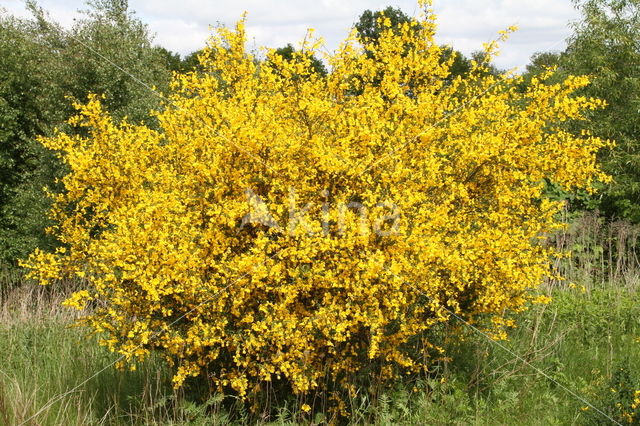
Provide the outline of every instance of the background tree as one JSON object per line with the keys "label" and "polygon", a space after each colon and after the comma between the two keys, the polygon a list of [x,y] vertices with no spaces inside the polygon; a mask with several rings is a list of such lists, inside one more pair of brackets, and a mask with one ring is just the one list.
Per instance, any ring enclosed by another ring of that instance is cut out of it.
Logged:
{"label": "background tree", "polygon": [[561,58],[561,53],[557,52],[537,52],[532,55],[530,62],[526,67],[524,74],[526,76],[532,76],[540,74],[548,69],[552,67],[556,67],[560,66]]}
{"label": "background tree", "polygon": [[480,65],[478,71],[488,75],[498,76],[505,71],[500,69],[494,64],[492,56],[483,51],[476,51],[472,53],[469,62],[473,61]]}
{"label": "background tree", "polygon": [[98,0],[88,2],[90,8],[83,13],[84,17],[77,22],[68,34],[61,34],[61,38],[65,41],[65,48],[62,53],[67,78],[63,79],[65,91],[78,101],[85,101],[88,93],[105,95],[106,106],[117,120],[124,117],[137,122],[149,119],[149,110],[158,107],[161,101],[160,97],[149,89],[152,85],[163,91],[167,90],[170,74],[159,51],[152,46],[152,37],[146,25],[139,20],[128,9],[126,0]]}
{"label": "background tree", "polygon": [[599,136],[616,141],[615,149],[601,152],[604,169],[614,177],[614,181],[603,188],[602,196],[590,203],[600,208],[609,217],[622,217],[640,223],[640,121],[638,117],[640,109],[640,17],[640,0],[579,0],[574,2],[582,15],[581,20],[574,24],[574,32],[568,42],[568,47],[559,61],[562,72],[568,74],[586,74],[591,76],[593,82],[581,93],[606,100],[609,105],[605,109],[591,112],[586,126]]}
{"label": "background tree", "polygon": [[[287,44],[285,47],[277,48],[274,53],[284,58],[285,60],[290,61],[296,60],[296,55],[300,53],[296,51],[296,50],[291,44]],[[314,55],[308,55],[310,61],[310,65],[313,72],[319,75],[323,76],[327,76],[327,70],[323,62]]]}
{"label": "background tree", "polygon": [[[359,41],[364,44],[371,44],[375,45],[386,27],[382,23],[382,19],[387,18],[389,27],[397,36],[403,24],[410,24],[416,21],[400,9],[389,6],[384,9],[376,11],[366,10],[361,14],[358,21],[355,25]],[[456,77],[464,75],[470,72],[472,68],[470,59],[460,52],[449,46],[441,46],[441,50],[442,62],[449,60],[453,57],[453,62],[449,70],[450,74],[446,79],[450,81]],[[489,68],[494,75],[500,72],[494,67]],[[415,31],[419,31],[419,26],[415,26]],[[477,52],[476,55],[482,55],[484,52]],[[367,55],[372,56],[371,51]]]}
{"label": "background tree", "polygon": [[165,53],[151,46],[152,39],[147,27],[128,11],[126,0],[101,0],[88,3],[89,8],[70,30],[66,31],[53,21],[33,1],[26,4],[32,15],[32,19],[20,19],[0,15],[0,167],[0,264],[15,265],[16,259],[25,255],[36,247],[45,247],[52,242],[42,232],[47,225],[46,213],[49,204],[42,190],[43,186],[54,186],[56,177],[64,175],[65,169],[52,154],[35,141],[36,137],[49,135],[55,127],[69,128],[63,123],[74,113],[72,102],[85,102],[89,93],[103,94],[105,105],[117,121],[126,116],[133,122],[151,121],[149,110],[160,106],[160,97],[148,88],[154,86],[166,91],[169,82],[171,65]]}
{"label": "background tree", "polygon": [[39,29],[36,23],[0,15],[0,264],[12,264],[17,257],[25,255],[37,246],[46,246],[51,242],[42,231],[47,222],[45,212],[49,205],[42,193],[42,186],[46,183],[52,183],[56,173],[53,156],[34,140],[35,136],[47,134],[54,123],[59,123],[65,118],[60,108],[60,103],[65,97],[56,77],[49,50],[45,44],[35,36]]}
{"label": "background tree", "polygon": [[172,72],[182,73],[197,70],[203,71],[198,60],[198,55],[202,53],[202,50],[198,50],[190,53],[183,57],[179,53],[173,52],[161,46],[155,46],[156,51],[164,58],[164,62],[165,68]]}
{"label": "background tree", "polygon": [[381,23],[380,18],[388,18],[390,21],[390,27],[397,31],[400,27],[403,24],[412,22],[412,18],[403,12],[401,9],[389,6],[383,10],[374,11],[366,10],[361,14],[358,21],[355,25],[360,41],[370,41],[375,42],[379,40],[385,28]]}
{"label": "background tree", "polygon": [[453,62],[450,68],[450,73],[449,80],[451,80],[457,76],[462,76],[470,72],[472,68],[471,62],[465,55],[449,46],[443,46],[442,51],[443,51],[442,58],[442,62],[449,60],[453,55]]}
{"label": "background tree", "polygon": [[182,57],[181,71],[186,72],[195,70],[204,71],[198,59],[198,56],[203,53],[202,49],[190,53],[183,58]]}
{"label": "background tree", "polygon": [[156,51],[164,60],[164,64],[165,68],[173,72],[181,72],[183,67],[183,60],[180,54],[169,50],[161,46],[154,46]]}

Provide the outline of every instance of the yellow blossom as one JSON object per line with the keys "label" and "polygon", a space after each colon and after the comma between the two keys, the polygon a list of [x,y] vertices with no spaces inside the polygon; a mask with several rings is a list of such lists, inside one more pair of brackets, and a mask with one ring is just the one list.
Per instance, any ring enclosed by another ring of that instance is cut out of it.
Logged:
{"label": "yellow blossom", "polygon": [[[443,349],[424,339],[435,325],[450,321],[453,313],[475,323],[487,317],[487,333],[500,340],[515,323],[506,316],[531,302],[548,303],[548,296],[536,296],[536,287],[549,275],[548,260],[559,253],[541,243],[547,234],[561,228],[556,218],[562,204],[544,198],[545,182],[553,182],[566,189],[593,189],[595,181],[608,179],[596,165],[597,150],[610,144],[589,134],[575,135],[560,128],[561,121],[581,119],[585,111],[602,107],[602,101],[573,96],[589,80],[575,76],[554,84],[551,69],[521,91],[521,76],[489,75],[477,63],[467,75],[451,79],[452,60],[442,61],[445,52],[435,39],[435,19],[426,0],[419,1],[425,13],[397,31],[384,31],[378,40],[359,40],[353,32],[334,54],[324,56],[331,70],[327,76],[318,75],[309,63],[319,44],[312,40],[290,61],[269,52],[264,62],[247,51],[243,18],[234,29],[218,28],[199,58],[203,72],[174,75],[171,95],[163,109],[153,112],[159,128],[114,121],[105,110],[100,96],[91,96],[70,122],[83,131],[43,138],[41,143],[58,153],[71,172],[61,180],[65,190],[53,195],[52,232],[66,248],[50,253],[36,251],[24,264],[42,284],[66,276],[82,276],[87,287],[74,294],[65,304],[81,309],[90,300],[98,301],[84,320],[105,336],[101,343],[133,364],[157,350],[175,367],[174,386],[207,372],[212,385],[246,398],[262,381],[285,379],[299,396],[334,382],[351,392],[356,392],[344,378],[368,365],[379,365],[378,375],[385,379],[424,370],[430,359],[444,358]],[[491,58],[505,34],[486,48]],[[407,347],[426,347],[420,356]]]}

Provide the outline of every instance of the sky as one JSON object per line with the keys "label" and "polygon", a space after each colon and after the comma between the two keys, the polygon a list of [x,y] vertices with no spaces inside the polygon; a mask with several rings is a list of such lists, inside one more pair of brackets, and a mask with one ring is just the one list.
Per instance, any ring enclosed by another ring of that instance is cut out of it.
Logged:
{"label": "sky", "polygon": [[[315,35],[324,38],[327,51],[333,51],[345,37],[362,12],[367,9],[378,10],[390,6],[399,8],[409,15],[418,13],[416,0],[173,0],[129,0],[129,6],[155,36],[155,43],[184,55],[203,47],[210,32],[210,26],[222,25],[233,26],[244,11],[248,12],[247,31],[249,38],[249,47],[280,47],[290,43],[296,47],[304,37],[309,27],[315,29]],[[519,28],[501,48],[501,53],[495,62],[501,68],[522,71],[535,51],[564,50],[566,38],[571,34],[569,23],[579,18],[570,0],[434,0],[434,8],[438,18],[437,41],[442,44],[448,44],[467,55],[482,48],[482,43],[495,39],[498,31],[517,24]],[[39,0],[38,4],[48,11],[52,18],[67,27],[71,25],[79,10],[87,8],[82,0]],[[0,6],[19,16],[26,15],[23,0],[0,0]]]}

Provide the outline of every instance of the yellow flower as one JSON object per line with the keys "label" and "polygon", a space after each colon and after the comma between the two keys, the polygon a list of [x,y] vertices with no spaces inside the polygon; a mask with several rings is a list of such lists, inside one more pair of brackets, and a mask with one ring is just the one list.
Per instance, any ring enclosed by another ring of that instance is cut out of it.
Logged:
{"label": "yellow flower", "polygon": [[[234,29],[218,28],[199,58],[205,72],[176,74],[166,107],[153,112],[158,128],[117,121],[110,117],[99,96],[91,96],[70,122],[81,131],[41,139],[43,145],[59,153],[70,173],[61,180],[64,190],[52,196],[53,233],[67,249],[47,253],[37,250],[24,264],[42,284],[67,276],[85,276],[87,286],[64,303],[79,309],[96,300],[83,320],[105,336],[102,343],[134,364],[157,350],[175,367],[174,386],[206,372],[214,386],[247,399],[265,380],[284,379],[299,396],[336,382],[344,392],[356,393],[343,378],[369,364],[379,365],[384,380],[425,370],[423,355],[407,349],[417,339],[437,359],[445,358],[444,350],[425,339],[427,331],[459,314],[481,327],[498,340],[514,325],[508,314],[551,299],[536,295],[537,286],[549,275],[548,260],[561,254],[541,243],[543,236],[562,227],[556,220],[563,204],[543,198],[547,180],[567,189],[593,190],[594,182],[607,179],[596,163],[597,151],[610,143],[588,134],[575,135],[559,128],[561,121],[581,119],[585,111],[603,106],[603,102],[574,95],[589,79],[574,76],[552,85],[552,69],[535,79],[522,91],[522,77],[489,75],[479,63],[466,75],[450,79],[453,60],[441,61],[445,53],[436,40],[434,19],[427,0],[420,1],[426,11],[412,22],[384,32],[378,40],[359,40],[353,32],[335,53],[324,57],[332,70],[326,77],[316,73],[310,63],[320,44],[314,39],[287,61],[270,51],[265,62],[247,50],[243,18]],[[506,33],[486,47],[491,58]]]}

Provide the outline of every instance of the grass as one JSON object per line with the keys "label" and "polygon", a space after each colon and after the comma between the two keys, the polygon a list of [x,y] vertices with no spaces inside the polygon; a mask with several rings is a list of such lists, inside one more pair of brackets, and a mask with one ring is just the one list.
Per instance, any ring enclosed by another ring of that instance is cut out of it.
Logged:
{"label": "grass", "polygon": [[[440,360],[431,366],[432,373],[423,377],[411,377],[389,388],[366,391],[363,387],[348,401],[352,412],[349,424],[527,425],[612,424],[611,418],[623,424],[640,424],[640,408],[635,412],[630,408],[635,390],[640,390],[640,292],[638,264],[632,262],[635,247],[628,243],[612,268],[608,258],[612,247],[620,248],[619,240],[636,236],[627,228],[619,227],[624,234],[614,235],[592,220],[576,227],[557,242],[577,252],[572,263],[556,265],[578,284],[550,283],[540,289],[554,298],[550,305],[536,305],[517,317],[519,326],[511,331],[507,341],[496,343],[455,320],[446,327],[433,331],[432,338],[445,347],[449,358]],[[71,327],[75,313],[59,305],[76,284],[70,283],[56,287],[44,288],[29,284],[12,285],[18,278],[6,276],[0,279],[0,425],[123,425],[172,424],[176,425],[245,424],[323,424],[331,421],[331,416],[320,409],[308,414],[296,410],[295,399],[277,394],[269,413],[249,414],[244,406],[231,396],[204,395],[196,388],[174,391],[170,385],[171,370],[158,358],[152,358],[141,364],[136,371],[118,371],[109,366],[117,359],[79,327]],[[593,244],[594,230],[588,226],[596,226],[603,243]],[[449,339],[455,327],[464,339]]]}
{"label": "grass", "polygon": [[[2,323],[0,327],[0,353],[3,361],[0,367],[0,422],[7,424],[20,424],[35,416],[29,424],[80,424],[99,423],[110,416],[116,417],[122,415],[120,411],[132,408],[131,399],[154,388],[150,375],[145,376],[145,371],[134,373],[119,373],[111,369],[105,370],[97,377],[78,389],[73,388],[115,358],[86,336],[86,331],[70,326],[73,320],[74,313],[58,306],[64,298],[62,294],[55,294],[47,289],[24,286],[9,293],[4,301],[1,313]],[[148,368],[154,368],[153,363],[147,363]],[[160,367],[154,371],[163,371]]]}
{"label": "grass", "polygon": [[[640,294],[636,288],[609,286],[586,289],[548,288],[555,300],[549,305],[538,305],[520,317],[520,326],[512,331],[509,340],[501,344],[520,355],[519,359],[470,329],[463,329],[464,341],[445,341],[446,329],[438,333],[451,358],[433,366],[437,374],[427,378],[403,382],[374,396],[362,392],[352,398],[352,424],[541,424],[611,424],[606,419],[561,387],[567,387],[616,420],[623,420],[624,403],[626,394],[640,387],[640,308]],[[72,327],[73,313],[57,306],[64,296],[45,289],[25,286],[6,292],[1,313],[0,346],[0,423],[37,425],[214,424],[238,423],[285,424],[326,420],[324,413],[315,413],[313,418],[291,409],[291,401],[281,402],[271,418],[253,418],[239,408],[224,402],[221,396],[197,404],[189,395],[171,390],[169,379],[172,372],[158,359],[150,359],[134,372],[108,368],[76,389],[77,385],[112,363],[116,357],[100,346],[80,328]]]}

